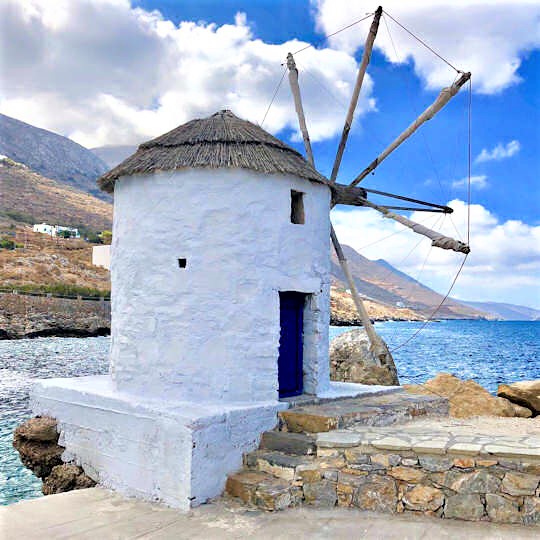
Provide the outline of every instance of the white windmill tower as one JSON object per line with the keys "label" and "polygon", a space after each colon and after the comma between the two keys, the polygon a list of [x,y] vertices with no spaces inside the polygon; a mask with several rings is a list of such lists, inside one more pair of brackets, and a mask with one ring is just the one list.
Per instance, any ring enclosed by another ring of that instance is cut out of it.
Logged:
{"label": "white windmill tower", "polygon": [[[371,326],[330,221],[330,209],[337,204],[369,206],[431,238],[434,245],[467,253],[468,246],[413,223],[367,200],[367,190],[355,186],[364,173],[349,186],[339,185],[335,181],[380,16],[379,9],[371,29],[331,179],[316,172],[303,113],[294,59],[289,55],[290,80],[309,161],[261,128],[225,110],[206,118],[193,120],[140,146],[137,152],[99,180],[101,188],[114,194],[114,217],[111,267],[112,291],[110,375],[38,381],[32,392],[33,413],[57,418],[66,461],[76,460],[99,484],[146,499],[160,500],[184,510],[222,492],[227,474],[239,468],[243,453],[255,449],[261,433],[276,426],[278,411],[288,407],[287,397],[303,394],[319,397],[352,396],[382,388],[329,381],[328,341],[331,237],[371,342],[374,362],[390,364],[391,356]],[[449,89],[445,89],[434,105],[365,170],[369,172],[409,134],[441,108],[469,77],[465,75]],[[444,207],[427,204],[429,208],[450,211]]]}

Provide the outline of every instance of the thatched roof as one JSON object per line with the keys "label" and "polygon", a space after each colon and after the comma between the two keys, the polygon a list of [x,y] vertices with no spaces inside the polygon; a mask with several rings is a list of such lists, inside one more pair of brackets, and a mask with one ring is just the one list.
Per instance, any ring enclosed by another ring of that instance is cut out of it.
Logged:
{"label": "thatched roof", "polygon": [[222,110],[207,118],[193,120],[182,125],[165,134],[140,145],[136,153],[97,180],[100,188],[108,192],[113,192],[115,182],[119,177],[137,174],[150,174],[163,171],[170,171],[188,168],[242,168],[249,169],[262,173],[275,173],[288,174],[316,182],[327,183],[328,181],[313,168],[299,153],[251,122],[239,118],[227,110]]}

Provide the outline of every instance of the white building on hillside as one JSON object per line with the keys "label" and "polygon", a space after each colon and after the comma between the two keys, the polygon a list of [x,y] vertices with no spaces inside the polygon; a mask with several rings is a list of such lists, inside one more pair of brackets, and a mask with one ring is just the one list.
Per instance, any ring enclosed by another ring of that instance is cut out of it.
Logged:
{"label": "white building on hillside", "polygon": [[77,228],[55,225],[51,225],[44,223],[39,224],[35,224],[33,227],[33,231],[38,233],[47,234],[54,237],[60,236],[65,237],[76,238],[80,238],[79,232]]}
{"label": "white building on hillside", "polygon": [[101,188],[115,196],[111,270],[112,304],[110,375],[39,381],[32,392],[33,412],[58,418],[65,460],[74,459],[102,485],[148,499],[157,499],[185,510],[222,493],[227,474],[241,467],[242,453],[256,448],[261,433],[277,425],[277,412],[289,406],[284,398],[304,393],[322,397],[357,394],[360,385],[329,382],[328,345],[330,270],[330,189],[327,181],[295,151],[257,126],[234,116],[230,111],[222,111],[210,117],[192,121],[140,146],[137,152],[99,180]]}
{"label": "white building on hillside", "polygon": [[92,265],[99,266],[110,270],[111,252],[111,245],[100,245],[98,246],[93,246],[92,251]]}
{"label": "white building on hillside", "polygon": [[40,223],[42,224],[34,224],[33,229],[33,231],[38,233],[47,234],[51,236],[55,236],[55,226],[44,223]]}

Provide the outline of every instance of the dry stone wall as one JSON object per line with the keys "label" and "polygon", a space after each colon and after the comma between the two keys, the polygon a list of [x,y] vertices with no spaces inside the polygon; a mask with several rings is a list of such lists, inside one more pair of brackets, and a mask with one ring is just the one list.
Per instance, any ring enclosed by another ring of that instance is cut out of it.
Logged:
{"label": "dry stone wall", "polygon": [[340,465],[335,471],[322,466],[317,472],[311,471],[309,478],[315,482],[304,482],[303,489],[307,504],[324,505],[335,498],[337,505],[387,513],[418,512],[447,518],[528,524],[540,522],[540,464],[508,459],[502,460],[477,458],[466,456],[449,457],[409,452],[404,453],[382,452],[367,454],[357,448],[345,449],[325,449],[318,450],[318,456]]}

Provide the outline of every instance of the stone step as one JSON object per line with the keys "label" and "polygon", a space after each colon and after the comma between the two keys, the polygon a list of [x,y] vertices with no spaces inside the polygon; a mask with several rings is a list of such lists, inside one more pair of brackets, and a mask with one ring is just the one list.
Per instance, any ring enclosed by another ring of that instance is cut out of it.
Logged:
{"label": "stone step", "polygon": [[226,485],[226,492],[230,495],[239,498],[246,503],[257,506],[259,508],[270,511],[281,510],[297,504],[298,494],[302,489],[293,486],[288,481],[275,477],[265,472],[245,470],[230,475],[229,474]]}
{"label": "stone step", "polygon": [[385,426],[408,421],[418,417],[437,416],[448,416],[448,400],[437,396],[429,396],[398,393],[339,400],[320,404],[295,407],[279,413],[281,430],[296,433],[319,433],[347,427],[357,424],[375,426]]}
{"label": "stone step", "polygon": [[299,433],[279,431],[268,431],[263,433],[260,445],[260,449],[275,451],[293,455],[314,455],[316,452],[316,446],[314,437],[303,433]]}
{"label": "stone step", "polygon": [[247,469],[264,472],[284,480],[292,482],[298,477],[299,471],[303,468],[308,468],[314,462],[314,457],[308,456],[298,456],[274,451],[258,450],[244,455],[244,464]]}

